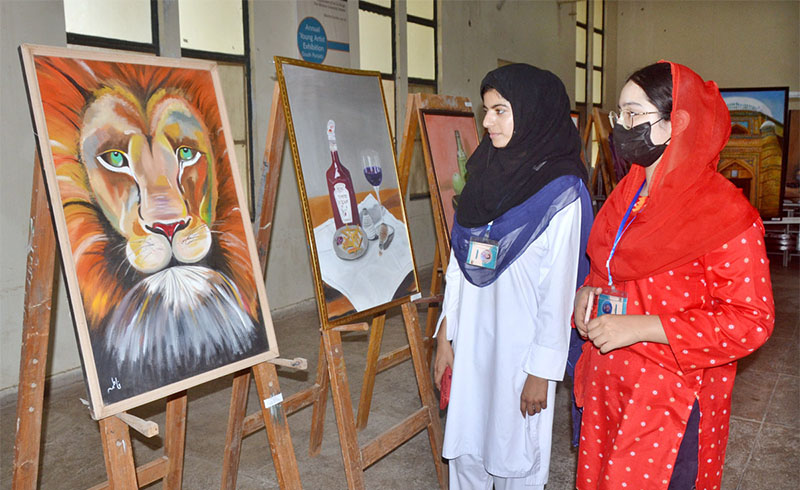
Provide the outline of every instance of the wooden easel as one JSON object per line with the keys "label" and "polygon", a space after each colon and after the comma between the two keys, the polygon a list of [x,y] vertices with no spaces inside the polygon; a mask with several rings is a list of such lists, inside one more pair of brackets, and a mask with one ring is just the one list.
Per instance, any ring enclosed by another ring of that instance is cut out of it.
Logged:
{"label": "wooden easel", "polygon": [[[417,134],[422,136],[422,147],[426,165],[429,187],[436,185],[436,178],[433,172],[433,163],[422,127],[422,110],[438,110],[465,113],[473,113],[472,105],[468,98],[424,93],[408,94],[403,137],[398,166],[398,172],[402,194],[406,194],[414,150],[414,145]],[[425,330],[426,350],[426,358],[429,365],[432,359],[434,342],[433,336],[439,313],[439,304],[441,300],[444,272],[447,268],[450,254],[450,236],[442,206],[437,192],[430,192],[436,238],[436,245],[432,270],[430,297],[436,300],[428,305]]]}
{"label": "wooden easel", "polygon": [[[317,456],[321,446],[329,382],[332,393],[344,466],[349,489],[364,489],[363,471],[422,430],[427,428],[440,487],[444,490],[447,480],[447,468],[441,461],[442,432],[428,366],[424,359],[424,344],[421,338],[416,310],[411,301],[401,305],[409,344],[381,356],[380,349],[386,315],[386,310],[375,313],[370,325],[365,322],[329,327],[322,321],[321,334],[315,384],[288,397],[283,402],[288,416],[313,404],[312,424],[310,434],[309,455]],[[359,445],[357,431],[366,428],[376,374],[409,359],[413,361],[422,407],[413,414],[364,446]],[[266,272],[278,180],[280,175],[284,142],[287,135],[287,126],[280,85],[276,82],[274,87],[264,159],[266,166],[265,187],[256,235],[256,241],[262,268]],[[234,381],[226,443],[226,461],[222,489],[235,489],[242,439],[264,427],[263,422],[256,414],[245,415],[249,378],[237,375]],[[341,332],[370,330],[370,338],[358,413],[354,419],[341,341]]]}
{"label": "wooden easel", "polygon": [[[33,489],[37,487],[40,454],[46,365],[48,360],[48,340],[50,332],[56,249],[56,240],[39,155],[35,158],[31,210],[31,222],[27,263],[25,303],[17,407],[18,427],[15,440],[12,488],[16,490]],[[130,437],[129,424],[148,437],[158,434],[156,425],[124,413],[101,419],[99,423],[108,481],[92,488],[126,489],[143,487],[159,480],[164,480],[164,488],[181,489],[185,444],[187,401],[186,390],[167,397],[164,449],[164,455],[139,467],[135,467]],[[269,407],[263,403],[261,415],[266,422],[274,464],[281,488],[300,488],[299,474],[284,411],[280,402]],[[275,400],[280,393],[276,370],[272,363],[262,363],[252,367],[261,398],[265,400]]]}
{"label": "wooden easel", "polygon": [[[617,182],[616,173],[613,159],[609,143],[609,136],[611,129],[608,117],[608,112],[602,111],[595,107],[592,111],[592,113],[587,115],[587,121],[582,140],[584,150],[591,142],[591,130],[593,126],[600,150],[595,157],[594,173],[592,172],[590,183],[590,191],[595,195],[602,195],[607,197],[616,186]],[[602,190],[598,182],[598,174],[602,179]]]}

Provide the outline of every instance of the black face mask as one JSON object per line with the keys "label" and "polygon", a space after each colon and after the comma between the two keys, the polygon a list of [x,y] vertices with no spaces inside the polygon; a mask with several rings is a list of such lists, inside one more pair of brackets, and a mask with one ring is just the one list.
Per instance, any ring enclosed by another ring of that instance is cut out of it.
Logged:
{"label": "black face mask", "polygon": [[650,136],[652,123],[636,125],[630,129],[626,129],[620,125],[615,126],[613,132],[613,143],[616,154],[627,162],[639,165],[644,167],[648,167],[654,163],[663,153],[667,147],[666,143],[658,145],[653,144]]}

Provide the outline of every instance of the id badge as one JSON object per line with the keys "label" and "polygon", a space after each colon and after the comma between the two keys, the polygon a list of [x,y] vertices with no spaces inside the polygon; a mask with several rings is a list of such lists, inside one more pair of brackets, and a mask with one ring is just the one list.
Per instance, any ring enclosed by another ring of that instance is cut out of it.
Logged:
{"label": "id badge", "polygon": [[597,316],[600,316],[604,314],[613,314],[622,315],[626,314],[627,304],[627,293],[611,288],[604,288],[602,292],[598,297]]}
{"label": "id badge", "polygon": [[471,265],[491,269],[495,269],[497,260],[498,248],[498,242],[486,238],[472,237],[470,240],[467,263]]}

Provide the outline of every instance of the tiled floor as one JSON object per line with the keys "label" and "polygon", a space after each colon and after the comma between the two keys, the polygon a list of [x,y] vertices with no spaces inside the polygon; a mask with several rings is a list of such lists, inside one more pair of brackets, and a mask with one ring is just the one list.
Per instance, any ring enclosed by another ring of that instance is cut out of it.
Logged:
{"label": "tiled floor", "polygon": [[[788,270],[773,264],[772,274],[778,312],[775,333],[765,346],[740,364],[734,392],[731,429],[723,482],[723,490],[787,490],[800,488],[800,342],[800,270],[796,259]],[[45,407],[40,487],[44,489],[75,489],[89,487],[106,479],[98,429],[78,399],[86,396],[79,371],[57,377],[50,385]],[[228,404],[230,399],[230,376],[190,390],[184,481],[184,489],[217,489],[220,484]],[[314,458],[307,456],[311,409],[306,409],[290,417],[290,428],[303,484],[306,489],[334,489],[346,487],[332,405],[329,401],[321,455]],[[427,438],[424,431],[366,471],[365,478],[368,488],[429,489],[437,486]],[[280,369],[282,389],[287,395],[311,385],[318,348],[317,314],[313,303],[308,303],[290,312],[274,317],[282,356],[309,358],[308,374]],[[408,362],[378,376],[368,427],[359,435],[362,444],[409,415],[419,404],[411,366]],[[569,383],[559,385],[550,478],[547,490],[574,489],[575,450],[570,447]],[[245,438],[238,482],[240,489],[277,488],[265,434],[261,432]],[[15,418],[15,394],[9,393],[0,400],[0,466],[0,488],[10,488]],[[345,335],[345,351],[353,402],[357,406],[368,336],[364,332]],[[138,464],[160,454],[162,438],[146,439],[133,432],[134,448]],[[398,313],[388,320],[383,345],[384,352],[404,343],[405,333]],[[137,415],[164,424],[164,402],[155,402],[132,411]],[[255,395],[249,399],[250,411],[258,409]]]}

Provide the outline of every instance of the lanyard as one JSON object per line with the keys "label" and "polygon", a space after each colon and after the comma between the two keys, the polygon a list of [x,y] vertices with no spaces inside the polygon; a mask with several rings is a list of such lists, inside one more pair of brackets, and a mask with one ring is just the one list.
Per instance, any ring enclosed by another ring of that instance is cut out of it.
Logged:
{"label": "lanyard", "polygon": [[487,227],[484,233],[484,238],[488,239],[489,237],[490,231],[492,227],[493,223],[494,220],[493,220],[489,222]]}
{"label": "lanyard", "polygon": [[633,208],[638,200],[640,194],[646,182],[646,179],[637,191],[634,197],[622,219],[617,231],[615,239],[608,258],[606,262],[606,266],[608,274],[608,286],[612,288],[613,284],[610,268],[610,263],[613,256],[614,255],[619,242],[622,236],[638,215],[635,215],[628,223],[627,221]]}

